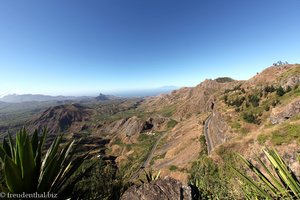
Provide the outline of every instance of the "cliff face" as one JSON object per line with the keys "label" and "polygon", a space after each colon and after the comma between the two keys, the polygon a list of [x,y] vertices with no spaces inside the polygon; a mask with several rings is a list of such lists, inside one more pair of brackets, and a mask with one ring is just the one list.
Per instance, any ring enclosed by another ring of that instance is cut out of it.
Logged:
{"label": "cliff face", "polygon": [[272,109],[271,115],[270,116],[270,120],[272,123],[273,124],[277,124],[287,120],[299,114],[300,112],[300,98],[298,98],[294,100],[286,105],[280,106]]}
{"label": "cliff face", "polygon": [[212,146],[212,150],[219,145],[225,142],[226,140],[226,133],[228,129],[228,126],[226,122],[218,111],[214,111],[212,114],[211,120],[208,127],[209,131],[209,134]]}

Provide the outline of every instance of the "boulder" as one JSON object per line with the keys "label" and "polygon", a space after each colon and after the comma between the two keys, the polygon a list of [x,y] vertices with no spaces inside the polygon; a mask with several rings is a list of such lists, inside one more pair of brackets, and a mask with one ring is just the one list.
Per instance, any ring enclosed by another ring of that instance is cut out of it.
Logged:
{"label": "boulder", "polygon": [[191,188],[188,186],[170,177],[165,177],[165,178],[154,181],[150,183],[146,183],[140,186],[136,186],[136,185],[131,187],[125,192],[121,198],[121,200],[190,200],[192,199]]}

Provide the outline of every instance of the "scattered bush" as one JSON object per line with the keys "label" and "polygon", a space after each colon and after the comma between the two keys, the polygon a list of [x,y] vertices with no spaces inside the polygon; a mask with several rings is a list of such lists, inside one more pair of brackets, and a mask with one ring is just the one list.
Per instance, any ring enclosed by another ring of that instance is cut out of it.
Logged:
{"label": "scattered bush", "polygon": [[282,86],[279,86],[276,90],[276,94],[279,96],[283,96],[285,93],[285,92]]}
{"label": "scattered bush", "polygon": [[264,144],[267,140],[269,137],[268,135],[264,134],[260,134],[257,138],[257,139],[259,143],[260,144]]}
{"label": "scattered bush", "polygon": [[176,120],[172,119],[169,121],[168,120],[167,127],[168,128],[170,129],[175,127],[178,123]]}
{"label": "scattered bush", "polygon": [[170,171],[175,171],[179,168],[177,166],[173,165],[172,164],[169,168]]}
{"label": "scattered bush", "polygon": [[270,86],[266,86],[264,89],[265,92],[268,93],[272,93],[276,91],[275,87],[272,85]]}
{"label": "scattered bush", "polygon": [[256,115],[255,115],[252,113],[244,113],[243,116],[243,118],[246,122],[255,124],[259,124],[260,122]]}
{"label": "scattered bush", "polygon": [[288,63],[286,60],[285,62],[281,61],[277,61],[276,63],[273,63],[273,66],[279,66],[288,65]]}
{"label": "scattered bush", "polygon": [[217,78],[214,80],[220,83],[222,83],[231,82],[235,80],[229,77],[220,77],[218,78]]}
{"label": "scattered bush", "polygon": [[131,185],[124,181],[122,174],[119,174],[116,167],[109,162],[107,162],[100,158],[95,161],[87,160],[81,168],[81,171],[85,171],[87,169],[93,164],[92,170],[89,171],[82,179],[78,181],[74,189],[72,198],[77,199],[120,199],[121,195],[124,191],[126,189]]}
{"label": "scattered bush", "polygon": [[270,106],[268,105],[265,106],[265,111],[269,111],[270,110]]}
{"label": "scattered bush", "polygon": [[277,99],[276,99],[272,101],[272,106],[275,107],[277,107],[275,106],[281,102]]}
{"label": "scattered bush", "polygon": [[259,103],[260,99],[258,95],[249,95],[248,98],[249,102],[254,106],[252,107],[258,107],[259,105]]}
{"label": "scattered bush", "polygon": [[225,175],[225,173],[210,157],[202,156],[198,161],[194,162],[192,168],[191,172],[191,176],[189,182],[193,192],[193,199],[197,200],[208,199],[233,199],[231,195],[230,190],[229,177]]}

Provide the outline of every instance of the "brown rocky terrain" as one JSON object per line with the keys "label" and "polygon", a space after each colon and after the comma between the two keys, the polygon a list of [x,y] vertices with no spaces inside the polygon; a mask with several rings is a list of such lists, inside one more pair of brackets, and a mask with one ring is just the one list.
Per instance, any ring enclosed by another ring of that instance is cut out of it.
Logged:
{"label": "brown rocky terrain", "polygon": [[[209,156],[220,163],[227,152],[238,152],[251,158],[263,147],[274,147],[288,159],[290,165],[295,169],[299,168],[296,162],[296,155],[300,150],[299,100],[300,92],[298,86],[300,82],[300,65],[294,65],[272,66],[259,73],[249,80],[243,81],[237,81],[227,78],[223,78],[215,80],[206,80],[195,87],[185,87],[168,94],[136,100],[107,101],[102,104],[84,107],[77,104],[68,104],[60,106],[52,107],[34,117],[28,124],[31,129],[47,127],[53,132],[80,133],[87,129],[91,134],[87,136],[91,138],[102,137],[111,141],[106,145],[108,154],[117,157],[117,163],[120,168],[125,166],[128,172],[136,171],[141,166],[161,171],[163,176],[167,175],[187,183],[192,163],[199,157],[199,151],[205,148],[199,141],[203,135],[204,123],[207,117],[211,115],[208,131],[213,148]],[[276,93],[280,86],[284,89],[284,94]],[[142,165],[147,159],[147,166]],[[266,88],[270,86],[274,88]]]}
{"label": "brown rocky terrain", "polygon": [[38,114],[31,120],[26,123],[28,126],[29,130],[40,129],[44,129],[46,126],[50,133],[70,132],[79,131],[85,128],[84,122],[88,121],[91,117],[94,111],[91,109],[82,106],[78,104],[65,104],[63,105],[51,107],[43,112]]}
{"label": "brown rocky terrain", "polygon": [[173,200],[177,199],[182,200],[191,200],[192,198],[191,188],[189,186],[185,185],[178,181],[170,177],[166,177],[150,183],[146,183],[140,186],[134,186],[129,188],[124,194],[121,199],[122,200],[149,200],[168,199]]}
{"label": "brown rocky terrain", "polygon": [[[264,87],[271,85],[277,87],[282,86],[285,90],[289,87],[296,87],[300,82],[300,65],[284,65],[282,66],[273,66],[259,73],[247,81],[234,81],[222,83],[212,80],[206,80],[194,88],[184,88],[174,91],[170,94],[149,98],[140,106],[149,111],[157,111],[164,112],[167,107],[169,117],[176,119],[178,123],[175,127],[167,132],[162,144],[160,144],[154,154],[151,167],[157,170],[162,170],[162,175],[169,175],[183,181],[187,181],[188,176],[187,172],[192,162],[197,159],[197,153],[202,148],[198,141],[203,132],[203,122],[211,111],[212,104],[214,104],[214,110],[209,127],[209,133],[215,150],[212,154],[211,157],[218,161],[222,157],[223,147],[233,152],[239,152],[250,157],[256,154],[258,150],[266,146],[274,146],[274,142],[257,142],[257,137],[266,132],[273,132],[267,128],[269,123],[275,120],[279,123],[278,130],[282,122],[299,115],[298,94],[296,89],[286,94],[281,97],[273,93],[268,95],[264,93]],[[236,110],[236,107],[224,104],[224,94],[226,93],[234,98],[244,95],[247,100],[250,95],[258,93],[263,92],[258,107],[245,105],[245,100],[240,109],[242,111]],[[299,143],[295,143],[291,140],[288,144],[275,145],[278,150],[289,158],[290,163],[295,169],[299,168],[295,156],[288,156],[292,145],[295,152],[299,152]],[[253,113],[258,116],[259,122],[255,123],[246,122],[243,118],[244,113]],[[275,106],[269,106],[270,111],[263,110],[274,100],[279,100],[279,104]],[[274,131],[278,127],[273,127]],[[300,131],[299,126],[297,130]]]}

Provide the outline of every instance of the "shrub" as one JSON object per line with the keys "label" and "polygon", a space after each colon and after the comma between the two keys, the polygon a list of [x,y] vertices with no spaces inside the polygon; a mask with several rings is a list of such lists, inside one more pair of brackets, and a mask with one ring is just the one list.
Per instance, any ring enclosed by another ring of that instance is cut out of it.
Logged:
{"label": "shrub", "polygon": [[225,171],[221,168],[209,157],[204,156],[195,162],[194,161],[191,171],[191,176],[189,180],[189,184],[194,192],[193,193],[193,199],[197,200],[208,199],[232,199],[229,186],[229,177],[225,175]]}
{"label": "shrub", "polygon": [[224,101],[227,105],[228,97],[227,95],[224,95]]}
{"label": "shrub", "polygon": [[265,111],[269,111],[270,110],[270,106],[268,105],[265,106]]}
{"label": "shrub", "polygon": [[243,116],[243,118],[246,122],[251,123],[258,124],[259,122],[260,121],[256,118],[258,117],[256,116],[252,113],[244,113]]}
{"label": "shrub", "polygon": [[277,107],[275,106],[281,102],[277,99],[272,101],[272,106],[275,107]]}
{"label": "shrub", "polygon": [[258,95],[249,95],[248,97],[249,101],[253,106],[254,107],[258,107],[259,105],[259,103],[260,99]]}
{"label": "shrub", "polygon": [[84,177],[84,178],[78,181],[74,189],[72,198],[77,199],[102,199],[106,200],[111,199],[120,199],[121,195],[125,189],[130,185],[123,180],[123,175],[119,173],[119,172],[115,166],[109,162],[107,162],[100,158],[95,161],[88,160],[84,162],[80,170],[85,172],[92,165],[93,165],[92,169]]}
{"label": "shrub", "polygon": [[276,90],[276,94],[279,96],[283,96],[285,93],[284,88],[283,90],[282,86],[279,86]]}
{"label": "shrub", "polygon": [[176,120],[172,119],[169,121],[168,120],[167,127],[167,128],[171,128],[170,129],[175,127],[178,123]]}
{"label": "shrub", "polygon": [[276,91],[275,87],[272,85],[270,86],[266,86],[264,89],[265,92],[267,93],[271,93]]}
{"label": "shrub", "polygon": [[177,166],[173,165],[172,164],[169,168],[170,171],[175,171],[179,168]]}
{"label": "shrub", "polygon": [[269,137],[268,135],[264,134],[260,134],[257,138],[257,139],[259,143],[260,144],[264,144],[267,140]]}
{"label": "shrub", "polygon": [[235,81],[231,78],[229,77],[218,77],[220,78],[217,78],[214,80],[220,83],[223,83]]}

